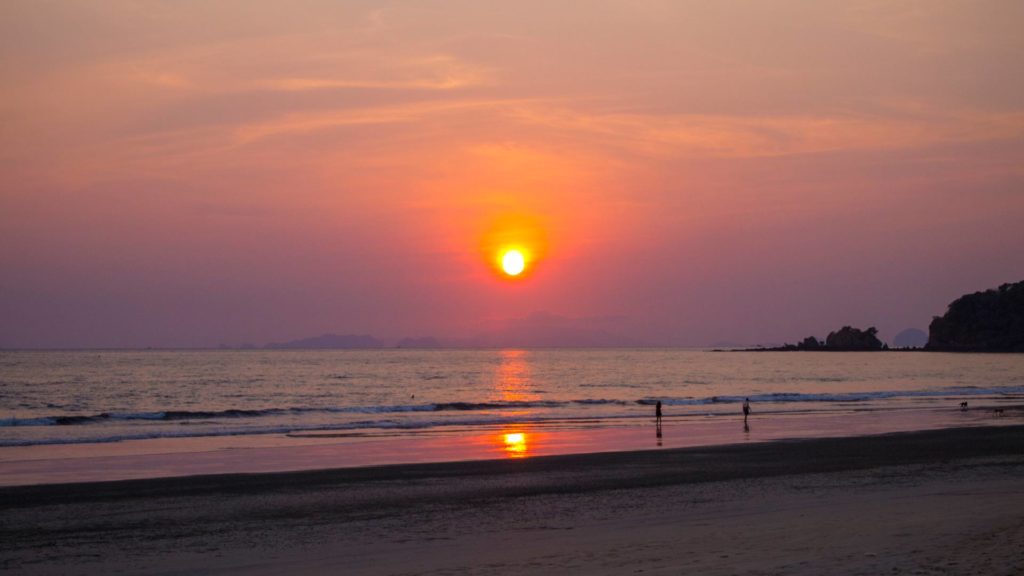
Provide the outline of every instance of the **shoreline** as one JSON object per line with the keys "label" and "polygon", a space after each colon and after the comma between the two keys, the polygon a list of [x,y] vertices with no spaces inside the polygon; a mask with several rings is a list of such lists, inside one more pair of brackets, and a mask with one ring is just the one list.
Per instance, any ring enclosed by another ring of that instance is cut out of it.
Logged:
{"label": "shoreline", "polygon": [[548,456],[704,447],[792,440],[849,437],[952,428],[1013,426],[1022,423],[1024,406],[1003,404],[1005,417],[995,417],[990,408],[973,408],[968,411],[941,409],[755,414],[747,425],[738,417],[688,415],[666,417],[661,429],[644,418],[613,422],[561,422],[457,427],[405,435],[382,430],[379,435],[356,436],[329,432],[131,440],[119,442],[7,447],[0,449],[0,486],[51,484],[241,473],[256,474],[322,469],[505,459],[529,459]]}
{"label": "shoreline", "polygon": [[[230,473],[89,482],[80,482],[11,486],[0,486],[0,508],[24,506],[26,497],[39,496],[50,501],[73,500],[97,494],[115,494],[119,491],[153,494],[182,492],[188,494],[237,488],[271,490],[297,485],[314,485],[371,481],[387,481],[459,476],[469,477],[560,472],[590,475],[576,486],[580,489],[610,489],[624,486],[674,484],[715,481],[757,476],[822,473],[1012,454],[1024,456],[1024,424],[887,433],[874,435],[803,439],[782,439],[773,441],[650,450],[617,451],[539,456],[520,459],[496,459],[392,464],[259,473]],[[607,471],[620,466],[633,466],[632,474],[625,475]]]}
{"label": "shoreline", "polygon": [[1024,425],[690,448],[538,457],[525,459],[401,465],[265,474],[242,474],[0,488],[0,537],[5,542],[0,567],[28,574],[79,574],[122,571],[145,574],[199,573],[410,574],[632,573],[669,574],[692,572],[711,574],[843,574],[921,572],[1008,574],[1020,569],[1024,539]]}

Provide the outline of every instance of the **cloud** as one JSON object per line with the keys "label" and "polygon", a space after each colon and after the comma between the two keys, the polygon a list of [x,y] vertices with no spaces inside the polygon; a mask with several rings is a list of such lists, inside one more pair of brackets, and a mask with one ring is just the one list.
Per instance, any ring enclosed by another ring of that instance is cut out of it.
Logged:
{"label": "cloud", "polygon": [[[1021,266],[1021,180],[1024,175],[1024,75],[1020,75],[1019,1],[987,0],[977,3],[858,0],[694,2],[608,0],[581,8],[564,3],[445,0],[387,4],[310,0],[301,7],[257,0],[210,2],[44,2],[0,1],[0,269],[23,280],[7,305],[43,334],[46,323],[71,322],[76,303],[99,299],[138,317],[131,321],[157,335],[181,318],[196,329],[175,342],[188,345],[228,324],[215,314],[228,302],[235,318],[266,318],[266,327],[303,335],[356,323],[363,332],[398,333],[444,325],[463,334],[495,314],[513,317],[496,329],[562,339],[585,330],[638,335],[656,325],[659,339],[691,343],[684,331],[760,340],[790,317],[797,335],[829,306],[863,312],[884,308],[887,295],[922,285],[955,297],[968,275],[987,280]],[[490,225],[511,214],[535,219],[548,248],[530,283],[497,283],[480,246]],[[629,317],[603,326],[587,319],[615,312]],[[281,332],[238,335],[255,341],[286,337]],[[79,313],[83,334],[104,324]],[[252,296],[245,301],[230,295],[230,283]],[[236,264],[230,281],[218,278],[226,263]],[[153,285],[167,287],[166,299],[153,299]],[[850,242],[840,259],[831,241]]]}
{"label": "cloud", "polygon": [[767,157],[851,150],[889,150],[930,147],[957,142],[962,143],[1020,138],[1024,135],[1024,112],[999,113],[965,110],[920,114],[895,111],[888,115],[866,115],[853,112],[833,115],[723,115],[588,113],[566,108],[539,108],[517,107],[513,114],[524,122],[536,124],[585,137],[596,138],[612,148],[630,149],[654,155],[729,158]]}

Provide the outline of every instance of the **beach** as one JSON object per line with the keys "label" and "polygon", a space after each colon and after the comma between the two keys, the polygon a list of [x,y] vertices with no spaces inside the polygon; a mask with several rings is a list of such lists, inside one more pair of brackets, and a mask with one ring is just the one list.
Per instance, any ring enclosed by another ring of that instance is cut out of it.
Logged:
{"label": "beach", "polygon": [[0,0],[0,318],[0,575],[725,575],[1024,574],[1024,55],[1024,0],[938,2],[861,0],[514,2]]}
{"label": "beach", "polygon": [[17,486],[0,489],[2,570],[27,574],[126,573],[157,574],[211,573],[216,574],[519,574],[524,573],[643,574],[1018,574],[1024,567],[1024,426],[1000,426],[686,448],[259,474],[232,474],[73,484]]}
{"label": "beach", "polygon": [[[1012,355],[787,353],[717,353],[682,349],[563,349],[555,350],[485,350],[41,351],[0,352],[0,486],[134,479],[209,474],[286,472],[304,470],[669,448],[995,425],[1018,421],[1024,399],[1024,356]],[[656,437],[653,419],[657,401],[663,403],[664,431]],[[749,426],[743,426],[741,407],[749,400],[754,412]]]}

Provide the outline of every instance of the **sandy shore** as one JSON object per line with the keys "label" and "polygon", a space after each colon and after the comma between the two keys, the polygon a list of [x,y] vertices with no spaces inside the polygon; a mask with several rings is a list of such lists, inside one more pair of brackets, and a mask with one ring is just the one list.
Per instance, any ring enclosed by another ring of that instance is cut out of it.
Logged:
{"label": "sandy shore", "polygon": [[206,573],[269,574],[628,574],[1019,574],[1024,572],[1024,427],[1011,426],[698,448],[270,474],[236,475],[0,488],[0,569],[27,574],[120,573],[171,574]]}

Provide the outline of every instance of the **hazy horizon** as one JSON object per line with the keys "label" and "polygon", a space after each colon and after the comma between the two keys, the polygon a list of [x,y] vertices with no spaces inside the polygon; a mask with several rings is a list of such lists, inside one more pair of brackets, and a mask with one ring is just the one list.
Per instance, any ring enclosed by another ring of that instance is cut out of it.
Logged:
{"label": "hazy horizon", "polygon": [[[695,346],[792,342],[847,326],[876,326],[886,342],[905,328],[924,329],[956,297],[1024,279],[1024,35],[1024,4],[1012,1],[603,1],[584,5],[542,3],[263,1],[47,3],[11,0],[0,6],[0,348],[199,348],[293,340],[327,333],[462,339],[484,334],[605,334],[654,345]],[[522,276],[508,277],[495,264],[507,247],[522,248],[529,262]]]}

